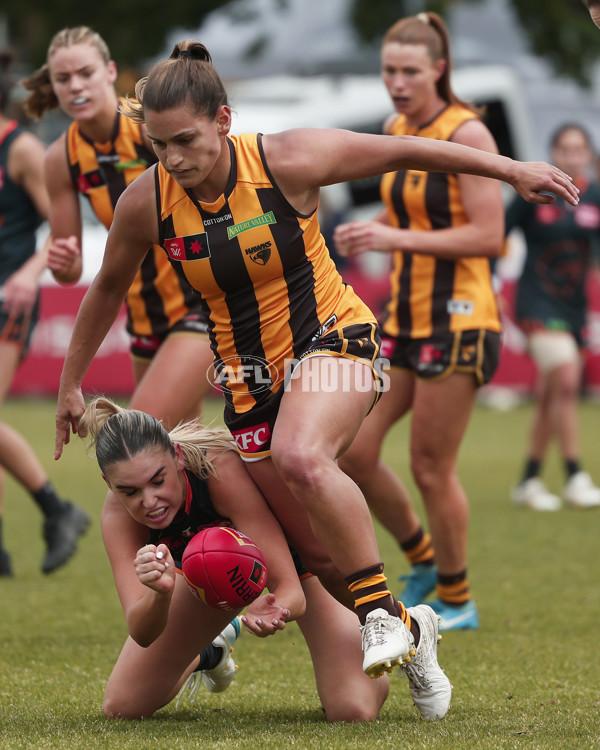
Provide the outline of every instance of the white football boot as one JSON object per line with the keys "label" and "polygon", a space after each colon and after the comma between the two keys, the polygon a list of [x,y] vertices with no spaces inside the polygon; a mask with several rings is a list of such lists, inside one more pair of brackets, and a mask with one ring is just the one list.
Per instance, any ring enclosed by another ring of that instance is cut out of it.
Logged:
{"label": "white football boot", "polygon": [[438,720],[445,717],[450,707],[452,689],[452,685],[437,661],[437,645],[441,637],[438,633],[438,623],[440,618],[429,605],[419,605],[408,609],[409,616],[414,619],[420,628],[420,639],[414,657],[401,667],[400,673],[406,674],[412,699],[424,720]]}
{"label": "white football boot", "polygon": [[567,482],[563,491],[563,496],[567,504],[573,508],[586,509],[600,506],[600,488],[595,485],[587,472],[583,471],[579,471],[572,475]]}
{"label": "white football boot", "polygon": [[361,627],[362,635],[362,648],[364,653],[363,664],[363,670],[370,678],[378,678],[385,672],[391,672],[394,666],[400,666],[415,653],[414,639],[412,634],[399,617],[390,615],[384,608],[378,608],[367,615],[365,625]]}
{"label": "white football boot", "polygon": [[177,698],[176,709],[185,693],[189,692],[188,698],[190,703],[194,702],[201,685],[204,685],[209,692],[218,693],[227,690],[235,678],[238,667],[232,658],[233,644],[239,636],[241,631],[241,623],[237,616],[212,642],[213,646],[222,650],[222,655],[216,666],[212,669],[202,670],[197,669],[191,673],[182,687]]}
{"label": "white football boot", "polygon": [[538,511],[556,511],[560,509],[562,504],[560,498],[547,490],[541,479],[537,477],[532,477],[512,489],[511,494],[511,498],[516,505]]}

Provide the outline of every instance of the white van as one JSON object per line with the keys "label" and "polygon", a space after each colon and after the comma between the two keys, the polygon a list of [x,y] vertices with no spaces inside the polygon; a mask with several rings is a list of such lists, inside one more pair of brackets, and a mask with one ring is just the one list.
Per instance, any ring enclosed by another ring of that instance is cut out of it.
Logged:
{"label": "white van", "polygon": [[[294,127],[331,127],[381,134],[384,121],[393,110],[388,93],[379,75],[318,76],[308,77],[282,75],[235,82],[227,84],[233,115],[232,132],[275,132]],[[524,94],[519,78],[514,70],[506,66],[476,66],[456,69],[452,75],[453,88],[460,98],[485,108],[485,121],[495,138],[501,153],[520,160],[529,160],[533,151],[531,126]],[[347,217],[365,216],[368,210],[373,213],[379,201],[379,177],[323,189],[323,206]]]}

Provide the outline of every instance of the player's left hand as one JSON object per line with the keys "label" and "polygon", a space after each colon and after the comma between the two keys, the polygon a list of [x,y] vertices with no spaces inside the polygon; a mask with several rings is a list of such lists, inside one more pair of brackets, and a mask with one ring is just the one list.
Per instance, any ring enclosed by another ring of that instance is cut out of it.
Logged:
{"label": "player's left hand", "polygon": [[401,248],[400,241],[401,230],[389,226],[376,221],[354,221],[337,225],[334,230],[333,238],[336,250],[342,257],[351,257],[369,251],[391,252]]}
{"label": "player's left hand", "polygon": [[530,202],[548,204],[557,202],[555,196],[561,197],[575,207],[579,201],[579,191],[569,176],[556,167],[544,162],[514,162],[512,166],[512,177],[508,180],[521,196]]}
{"label": "player's left hand", "polygon": [[[55,420],[56,420],[54,459],[58,460],[62,454],[64,445],[69,444],[71,429],[74,435],[78,433],[79,422],[85,410],[85,403],[81,388],[66,389],[61,384],[58,395]],[[80,435],[83,439],[88,432],[81,431]]]}
{"label": "player's left hand", "polygon": [[251,633],[260,637],[265,637],[273,634],[285,628],[286,621],[289,617],[291,611],[278,605],[275,594],[270,593],[257,599],[249,607],[241,619],[247,630]]}

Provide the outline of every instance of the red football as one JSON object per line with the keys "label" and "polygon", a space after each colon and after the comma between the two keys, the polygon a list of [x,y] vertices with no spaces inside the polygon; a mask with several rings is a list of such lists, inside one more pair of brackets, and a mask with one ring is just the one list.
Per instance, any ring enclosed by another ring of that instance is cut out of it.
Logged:
{"label": "red football", "polygon": [[191,591],[207,605],[223,610],[244,608],[257,598],[262,592],[266,584],[267,572],[265,561],[261,551],[250,539],[240,532],[232,528],[220,526],[214,526],[201,530],[188,543],[182,557],[182,569],[184,577]]}

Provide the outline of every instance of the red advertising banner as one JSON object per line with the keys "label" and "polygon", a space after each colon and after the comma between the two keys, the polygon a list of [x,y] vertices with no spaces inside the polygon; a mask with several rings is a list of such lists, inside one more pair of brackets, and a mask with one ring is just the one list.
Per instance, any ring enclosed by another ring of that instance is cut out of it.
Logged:
{"label": "red advertising banner", "polygon": [[[55,286],[43,286],[41,294],[41,314],[33,336],[29,354],[21,365],[14,380],[11,394],[56,396],[64,358],[67,352],[77,312],[88,287],[82,286],[63,287]],[[83,383],[84,392],[128,397],[133,391],[133,380],[129,348],[129,337],[125,329],[125,314],[124,309],[101,346],[88,371]]]}
{"label": "red advertising banner", "polygon": [[[67,351],[78,308],[86,291],[87,286],[59,287],[55,285],[43,287],[40,319],[34,334],[29,354],[19,369],[11,390],[11,394],[28,395],[56,395],[63,361]],[[125,315],[124,310],[103,343],[84,380],[84,391],[115,396],[129,396],[134,389],[129,352],[129,338],[125,330]],[[502,302],[504,329],[502,355],[499,368],[490,385],[517,389],[523,393],[529,393],[535,382],[535,368],[525,351],[525,338],[512,317],[515,281],[505,281],[500,296]],[[588,392],[600,394],[600,283],[596,275],[591,275],[589,286],[590,305],[588,327],[589,348],[584,371],[584,381]],[[344,272],[344,278],[376,313],[380,312],[387,297],[388,289],[387,274],[368,277],[363,273],[351,270]]]}

